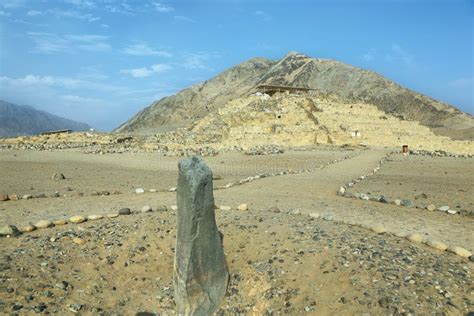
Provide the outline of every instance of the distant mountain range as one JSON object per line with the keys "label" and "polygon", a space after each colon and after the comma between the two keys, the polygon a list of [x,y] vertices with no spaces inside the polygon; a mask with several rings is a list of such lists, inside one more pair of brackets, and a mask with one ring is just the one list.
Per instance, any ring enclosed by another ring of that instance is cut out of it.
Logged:
{"label": "distant mountain range", "polygon": [[0,100],[0,137],[4,137],[26,135],[32,135],[41,133],[46,131],[68,129],[75,131],[84,131],[90,129],[89,125],[64,118],[39,110],[37,110],[30,106],[24,105],[17,105]]}
{"label": "distant mountain range", "polygon": [[361,102],[374,105],[385,113],[408,120],[418,121],[422,124],[431,128],[434,133],[460,139],[474,139],[474,117],[454,107],[403,87],[376,73],[355,67],[333,60],[313,58],[295,52],[291,52],[278,61],[261,58],[255,58],[233,67],[204,82],[197,84],[178,93],[155,102],[118,127],[114,132],[137,133],[153,133],[170,130],[189,125],[224,106],[229,101],[255,92],[255,87],[262,84],[311,88],[315,94],[334,95],[341,100]]}

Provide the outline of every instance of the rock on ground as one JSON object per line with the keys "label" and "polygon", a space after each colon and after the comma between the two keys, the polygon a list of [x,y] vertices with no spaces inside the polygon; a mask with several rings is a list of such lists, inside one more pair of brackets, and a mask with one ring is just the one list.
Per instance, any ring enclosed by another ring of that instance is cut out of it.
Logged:
{"label": "rock on ground", "polygon": [[175,297],[179,314],[190,315],[211,315],[216,311],[225,295],[229,278],[229,274],[223,250],[222,240],[215,221],[212,173],[208,166],[200,158],[194,157],[183,160],[179,163],[178,194],[177,193],[178,217],[177,238],[174,268],[174,275]]}
{"label": "rock on ground", "polygon": [[16,226],[12,225],[6,225],[0,227],[0,237],[5,236],[17,236],[21,235],[21,233],[17,228]]}

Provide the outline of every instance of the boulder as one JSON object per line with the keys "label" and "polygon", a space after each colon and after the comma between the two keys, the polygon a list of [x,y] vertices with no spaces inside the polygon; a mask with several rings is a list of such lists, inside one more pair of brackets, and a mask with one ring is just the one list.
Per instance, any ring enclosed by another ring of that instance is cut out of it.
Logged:
{"label": "boulder", "polygon": [[48,228],[54,225],[53,224],[51,221],[47,220],[42,220],[38,221],[38,222],[34,224],[34,226],[40,229]]}
{"label": "boulder", "polygon": [[463,257],[468,258],[473,255],[472,254],[472,253],[464,248],[456,246],[451,246],[447,248],[447,251],[451,252],[459,256]]}
{"label": "boulder", "polygon": [[66,179],[63,173],[54,173],[51,178],[53,180],[57,181]]}
{"label": "boulder", "polygon": [[179,315],[212,315],[218,308],[221,301],[225,295],[229,279],[229,273],[223,250],[222,237],[217,228],[215,219],[212,174],[208,166],[198,157],[194,156],[179,162],[178,190],[177,197],[178,210],[177,215],[178,221],[176,250],[174,264],[174,278],[175,298]]}
{"label": "boulder", "polygon": [[21,235],[21,232],[18,230],[16,226],[12,225],[3,225],[5,226],[0,226],[0,237],[7,236],[11,236],[13,237]]}
{"label": "boulder", "polygon": [[236,208],[240,211],[247,211],[248,209],[248,205],[246,204],[241,204]]}
{"label": "boulder", "polygon": [[409,241],[417,243],[422,243],[424,240],[422,236],[420,234],[416,233],[412,233],[405,237],[409,240]]}
{"label": "boulder", "polygon": [[147,205],[146,205],[142,207],[141,212],[143,213],[152,212],[152,210],[151,206]]}
{"label": "boulder", "polygon": [[130,215],[131,213],[131,212],[130,208],[123,208],[119,210],[118,213],[120,215]]}
{"label": "boulder", "polygon": [[404,199],[403,201],[402,199],[402,205],[408,208],[410,208],[414,207],[414,205],[413,201],[408,199]]}
{"label": "boulder", "polygon": [[83,216],[79,215],[74,215],[76,216],[73,216],[69,218],[69,222],[78,224],[79,223],[85,222],[86,220],[87,219]]}

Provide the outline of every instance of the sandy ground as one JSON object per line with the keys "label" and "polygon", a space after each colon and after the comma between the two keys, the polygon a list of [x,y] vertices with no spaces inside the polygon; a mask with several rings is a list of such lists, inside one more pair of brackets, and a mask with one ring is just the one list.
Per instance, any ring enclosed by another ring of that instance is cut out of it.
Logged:
{"label": "sandy ground", "polygon": [[[371,171],[388,152],[380,150],[348,151],[326,149],[306,152],[290,151],[282,155],[251,156],[235,153],[204,158],[222,179],[214,181],[217,186],[260,173],[288,170],[303,170],[326,166],[311,172],[270,177],[215,192],[216,205],[231,205],[232,211],[216,211],[219,228],[224,234],[224,244],[231,275],[231,286],[218,314],[312,314],[316,315],[411,314],[443,313],[461,315],[473,310],[472,264],[469,260],[397,237],[412,232],[474,251],[473,218],[456,216],[337,196],[336,192],[340,185]],[[174,306],[171,276],[175,238],[175,212],[140,213],[142,206],[176,205],[176,193],[166,191],[176,185],[178,158],[162,157],[150,154],[90,155],[72,151],[42,152],[0,151],[0,193],[21,195],[59,192],[63,197],[0,202],[0,224],[24,225],[42,219],[66,218],[75,214],[107,214],[128,206],[137,214],[76,225],[71,224],[25,234],[17,238],[0,238],[0,313],[31,313],[35,312],[128,315],[143,312],[172,314]],[[406,159],[394,156],[374,178],[357,184],[357,188],[409,197],[415,192],[425,192],[430,199],[451,205],[472,206],[472,160],[418,157]],[[361,226],[384,226],[389,233],[378,235]],[[134,194],[135,188],[158,189],[157,193]],[[101,197],[90,194],[103,190],[122,192]],[[57,171],[65,174],[66,180],[54,181],[50,176]],[[306,215],[316,212],[331,220],[311,219]],[[240,203],[247,203],[250,210],[242,212],[235,209]],[[73,236],[86,240],[84,246],[72,243]],[[411,171],[409,176],[395,172],[400,169]],[[353,158],[332,163],[349,154]]]}
{"label": "sandy ground", "polygon": [[352,191],[357,191],[379,195],[383,195],[393,199],[397,198],[402,199],[410,199],[419,204],[433,204],[439,207],[440,206],[446,205],[453,209],[462,210],[474,210],[474,188],[473,184],[474,176],[474,161],[471,159],[457,158],[459,159],[436,157],[395,155],[386,160],[386,162],[382,169],[374,176],[369,177],[355,186]]}

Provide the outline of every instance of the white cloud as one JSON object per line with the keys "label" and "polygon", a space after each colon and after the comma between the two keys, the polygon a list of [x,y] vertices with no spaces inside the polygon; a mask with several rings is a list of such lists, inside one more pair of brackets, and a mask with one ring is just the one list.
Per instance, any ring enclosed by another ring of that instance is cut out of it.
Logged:
{"label": "white cloud", "polygon": [[43,12],[35,10],[31,10],[27,12],[27,16],[38,16],[43,15]]}
{"label": "white cloud", "polygon": [[196,53],[188,53],[184,55],[184,62],[183,60],[182,66],[188,69],[212,70],[213,69],[206,64],[213,59],[219,58],[221,56],[216,52],[198,52]]}
{"label": "white cloud", "polygon": [[138,9],[127,4],[122,2],[122,3],[106,5],[105,8],[108,12],[116,14],[119,14],[131,16],[136,15],[139,11]]}
{"label": "white cloud", "polygon": [[78,87],[81,83],[81,81],[76,79],[60,77],[48,76],[44,76],[29,74],[22,78],[12,78],[4,76],[0,76],[0,81],[2,84],[13,86],[24,86],[22,87],[31,86],[54,86],[66,88],[74,88]]}
{"label": "white cloud", "polygon": [[173,17],[175,18],[174,19],[179,22],[195,23],[196,21],[193,19],[186,16],[178,15]]}
{"label": "white cloud", "polygon": [[23,6],[25,4],[25,0],[3,0],[1,1],[0,2],[0,6],[4,7],[5,8],[15,8]]}
{"label": "white cloud", "polygon": [[48,54],[61,52],[65,52],[70,50],[70,43],[65,39],[61,37],[56,34],[43,32],[28,32],[28,35],[32,38],[35,43],[35,51]]}
{"label": "white cloud", "polygon": [[107,24],[103,23],[102,22],[101,27],[105,28],[109,28],[110,26]]}
{"label": "white cloud", "polygon": [[156,64],[149,67],[136,68],[132,69],[124,69],[120,70],[120,73],[131,75],[132,77],[139,78],[147,77],[154,74],[163,72],[172,68],[170,65],[164,64]]}
{"label": "white cloud", "polygon": [[467,77],[462,77],[464,78],[459,78],[450,82],[449,85],[456,88],[466,88],[470,87],[472,88],[474,84],[474,80],[471,76],[471,78]]}
{"label": "white cloud", "polygon": [[9,17],[10,15],[10,13],[8,12],[6,12],[2,10],[0,10],[0,16],[2,16]]}
{"label": "white cloud", "polygon": [[375,49],[371,49],[363,55],[362,58],[364,61],[369,62],[373,61],[376,57],[376,53]]}
{"label": "white cloud", "polygon": [[391,52],[387,54],[386,53],[385,59],[389,62],[398,62],[403,64],[406,66],[414,66],[415,64],[414,56],[413,55],[409,53],[398,44],[397,43],[393,43],[391,48]]}
{"label": "white cloud", "polygon": [[28,35],[32,38],[35,43],[35,51],[48,54],[64,52],[73,52],[77,50],[82,50],[96,52],[103,52],[111,50],[111,46],[107,43],[108,37],[100,35],[91,35],[87,34],[79,35],[73,35],[69,34],[65,35],[60,35],[52,33],[38,32],[28,32]]}
{"label": "white cloud", "polygon": [[80,96],[76,95],[60,95],[59,98],[64,102],[63,104],[67,106],[79,106],[85,103],[89,103],[89,104],[93,103],[99,105],[103,104],[104,102],[103,100],[95,98],[85,97]]}
{"label": "white cloud", "polygon": [[100,20],[101,18],[90,13],[83,13],[73,10],[68,10],[52,9],[47,12],[59,18],[63,18],[63,17],[67,18],[71,18],[89,22],[95,22]]}
{"label": "white cloud", "polygon": [[154,2],[153,5],[155,8],[155,10],[161,13],[168,13],[174,11],[174,8],[168,5],[158,2]]}
{"label": "white cloud", "polygon": [[96,5],[94,1],[88,0],[64,0],[66,3],[74,5],[78,7],[92,9],[96,7]]}
{"label": "white cloud", "polygon": [[168,57],[172,57],[172,54],[168,52],[160,50],[157,50],[151,47],[144,43],[139,43],[137,44],[131,45],[122,50],[122,52],[129,55],[138,56],[153,56]]}
{"label": "white cloud", "polygon": [[254,12],[254,15],[261,18],[262,20],[263,18],[263,21],[267,22],[271,20],[272,18],[272,16],[266,12],[261,10],[258,10]]}

